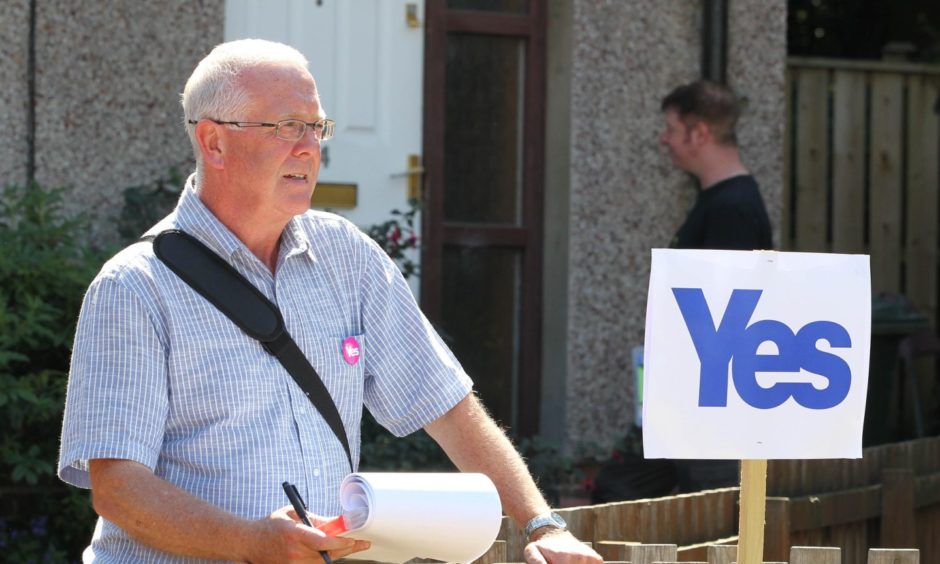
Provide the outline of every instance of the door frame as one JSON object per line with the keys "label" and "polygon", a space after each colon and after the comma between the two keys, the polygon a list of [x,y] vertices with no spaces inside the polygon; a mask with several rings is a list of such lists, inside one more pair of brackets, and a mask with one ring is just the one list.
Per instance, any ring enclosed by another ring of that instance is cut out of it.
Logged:
{"label": "door frame", "polygon": [[[539,432],[541,393],[541,355],[544,175],[546,52],[546,5],[542,0],[529,0],[527,14],[453,10],[447,9],[445,0],[426,0],[426,14],[423,149],[425,168],[423,199],[421,277],[421,301],[423,310],[433,323],[441,320],[443,250],[445,246],[507,248],[522,250],[522,284],[519,332],[518,398],[515,407],[517,424],[512,430],[515,436],[531,436]],[[447,35],[461,33],[522,38],[526,40],[525,54],[522,183],[521,226],[492,226],[444,222],[444,144],[446,56]]]}

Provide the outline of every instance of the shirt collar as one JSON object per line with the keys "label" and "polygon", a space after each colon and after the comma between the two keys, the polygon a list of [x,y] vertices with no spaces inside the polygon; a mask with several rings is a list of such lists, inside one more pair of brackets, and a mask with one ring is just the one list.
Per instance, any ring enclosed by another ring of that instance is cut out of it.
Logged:
{"label": "shirt collar", "polygon": [[[239,254],[253,255],[243,242],[210,211],[198,196],[195,187],[195,174],[191,174],[185,184],[176,211],[178,228],[197,238],[222,257],[227,257],[230,262]],[[306,233],[300,224],[299,217],[295,216],[289,221],[281,235],[279,255],[286,257],[308,251],[311,247]]]}

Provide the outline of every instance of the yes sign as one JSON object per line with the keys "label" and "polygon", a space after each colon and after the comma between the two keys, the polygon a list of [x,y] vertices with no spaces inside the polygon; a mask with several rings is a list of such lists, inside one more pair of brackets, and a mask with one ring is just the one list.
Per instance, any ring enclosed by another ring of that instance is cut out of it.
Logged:
{"label": "yes sign", "polygon": [[[723,407],[727,406],[729,362],[736,391],[747,404],[760,409],[770,409],[779,406],[791,397],[802,407],[819,410],[831,408],[841,403],[848,395],[851,382],[851,372],[848,364],[840,357],[817,349],[817,341],[826,340],[831,348],[851,348],[850,334],[843,326],[831,321],[815,321],[807,324],[795,333],[783,322],[767,319],[748,324],[762,294],[761,290],[734,289],[720,324],[715,324],[701,288],[671,288],[691,337],[701,365],[700,372],[699,407]],[[803,369],[828,379],[827,388],[817,389],[810,383],[779,382],[767,389],[759,385],[755,375],[759,372],[797,373]],[[757,354],[759,346],[767,341],[775,343],[779,351],[777,355]]]}

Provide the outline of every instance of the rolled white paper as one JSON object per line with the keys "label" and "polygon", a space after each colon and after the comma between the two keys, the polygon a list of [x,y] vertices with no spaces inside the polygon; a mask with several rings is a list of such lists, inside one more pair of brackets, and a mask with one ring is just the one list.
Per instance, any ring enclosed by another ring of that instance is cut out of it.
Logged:
{"label": "rolled white paper", "polygon": [[483,554],[493,543],[499,531],[502,515],[498,493],[491,480],[483,474],[465,473],[353,473],[344,479],[340,488],[340,498],[347,530],[342,536],[372,541],[368,551],[352,554],[349,558],[390,562],[404,562],[416,557],[451,562],[471,562]]}

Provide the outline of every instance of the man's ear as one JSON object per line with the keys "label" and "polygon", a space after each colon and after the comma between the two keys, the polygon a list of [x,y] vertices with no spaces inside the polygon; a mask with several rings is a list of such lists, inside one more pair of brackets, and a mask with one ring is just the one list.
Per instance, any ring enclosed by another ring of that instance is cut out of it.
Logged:
{"label": "man's ear", "polygon": [[712,133],[707,123],[703,120],[698,120],[691,128],[690,134],[693,144],[700,146],[710,143],[712,139]]}
{"label": "man's ear", "polygon": [[199,120],[195,127],[195,136],[201,152],[204,165],[211,168],[220,169],[224,167],[224,143],[222,138],[220,129],[222,126],[209,120]]}

